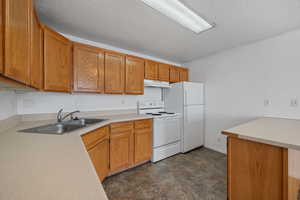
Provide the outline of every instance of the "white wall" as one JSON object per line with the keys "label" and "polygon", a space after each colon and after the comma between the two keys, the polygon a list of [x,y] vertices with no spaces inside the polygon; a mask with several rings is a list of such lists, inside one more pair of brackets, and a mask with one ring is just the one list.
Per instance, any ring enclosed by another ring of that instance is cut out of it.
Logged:
{"label": "white wall", "polygon": [[17,103],[16,96],[15,92],[11,91],[0,91],[0,120],[2,120],[10,117],[16,114],[17,112],[17,106],[16,108]]}
{"label": "white wall", "polygon": [[[260,116],[264,116],[295,118],[300,119],[300,106],[292,107],[290,104],[291,99],[300,99],[300,29],[272,38],[245,46],[229,50],[198,60],[186,64],[191,70],[190,75],[192,81],[203,81],[206,85],[206,125],[205,129],[206,135],[206,146],[222,152],[226,152],[226,144],[225,137],[220,135],[220,131]],[[269,100],[270,104],[264,107],[265,100]]]}
{"label": "white wall", "polygon": [[50,113],[54,113],[63,107],[66,112],[77,110],[84,111],[100,111],[109,110],[132,109],[136,109],[137,101],[148,100],[161,100],[161,89],[157,88],[145,88],[145,94],[137,96],[138,95],[116,95],[94,94],[75,94],[53,93],[37,92],[23,93],[17,94],[17,110],[18,114]]}
{"label": "white wall", "polygon": [[84,111],[97,111],[114,110],[131,109],[135,109],[138,101],[150,100],[154,100],[159,101],[162,97],[162,90],[159,88],[145,88],[145,95],[116,95],[94,94],[87,94],[83,93],[79,94],[52,93],[46,92],[19,92],[15,93],[14,91],[0,91],[0,120],[5,119],[17,114],[26,114],[49,113],[54,113],[63,107],[66,112],[77,110]]}

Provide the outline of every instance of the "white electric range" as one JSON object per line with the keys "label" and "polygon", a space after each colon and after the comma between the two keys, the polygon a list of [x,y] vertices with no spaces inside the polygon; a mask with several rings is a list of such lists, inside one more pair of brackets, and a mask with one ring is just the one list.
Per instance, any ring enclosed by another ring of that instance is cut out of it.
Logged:
{"label": "white electric range", "polygon": [[144,114],[153,116],[153,147],[152,162],[156,162],[166,158],[172,156],[181,152],[181,132],[182,134],[181,119],[180,121],[181,116],[179,113],[175,113],[167,111],[165,111],[164,107],[164,103],[161,101],[145,101],[139,103],[139,110],[140,114]]}

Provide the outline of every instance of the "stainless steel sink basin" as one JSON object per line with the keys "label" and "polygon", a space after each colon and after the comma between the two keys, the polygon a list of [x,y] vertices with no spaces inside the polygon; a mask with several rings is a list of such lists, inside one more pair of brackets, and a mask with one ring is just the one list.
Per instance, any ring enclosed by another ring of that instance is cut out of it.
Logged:
{"label": "stainless steel sink basin", "polygon": [[74,119],[76,120],[72,120],[66,121],[61,123],[51,124],[46,125],[32,128],[23,130],[18,131],[20,132],[30,133],[49,134],[54,134],[59,135],[76,130],[87,126],[93,124],[105,121],[105,119]]}
{"label": "stainless steel sink basin", "polygon": [[70,124],[75,124],[84,125],[88,125],[92,124],[99,123],[106,120],[107,119],[101,119],[85,118],[80,118],[82,119],[78,119],[70,120],[63,123]]}

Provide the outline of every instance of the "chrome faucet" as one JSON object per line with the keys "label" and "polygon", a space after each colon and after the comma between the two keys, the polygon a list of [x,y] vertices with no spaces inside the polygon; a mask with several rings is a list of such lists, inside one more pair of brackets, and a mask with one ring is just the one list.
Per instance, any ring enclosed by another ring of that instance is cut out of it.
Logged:
{"label": "chrome faucet", "polygon": [[73,114],[81,112],[78,110],[74,111],[69,113],[64,116],[63,115],[63,109],[61,109],[58,111],[57,118],[57,122],[60,123],[64,121],[62,120],[64,120],[68,117],[70,116],[70,119],[73,120],[74,118],[73,119]]}

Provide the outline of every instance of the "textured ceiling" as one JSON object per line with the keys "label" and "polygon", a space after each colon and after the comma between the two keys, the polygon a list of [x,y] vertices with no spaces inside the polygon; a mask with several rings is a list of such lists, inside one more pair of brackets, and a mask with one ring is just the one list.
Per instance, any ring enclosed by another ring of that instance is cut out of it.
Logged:
{"label": "textured ceiling", "polygon": [[126,49],[166,59],[177,62],[185,62],[223,50],[266,38],[300,27],[300,0],[182,0],[182,2],[217,26],[213,29],[198,35],[182,27],[158,12],[143,4],[141,0],[37,0],[37,8],[43,22],[62,32],[87,39],[104,43]]}

